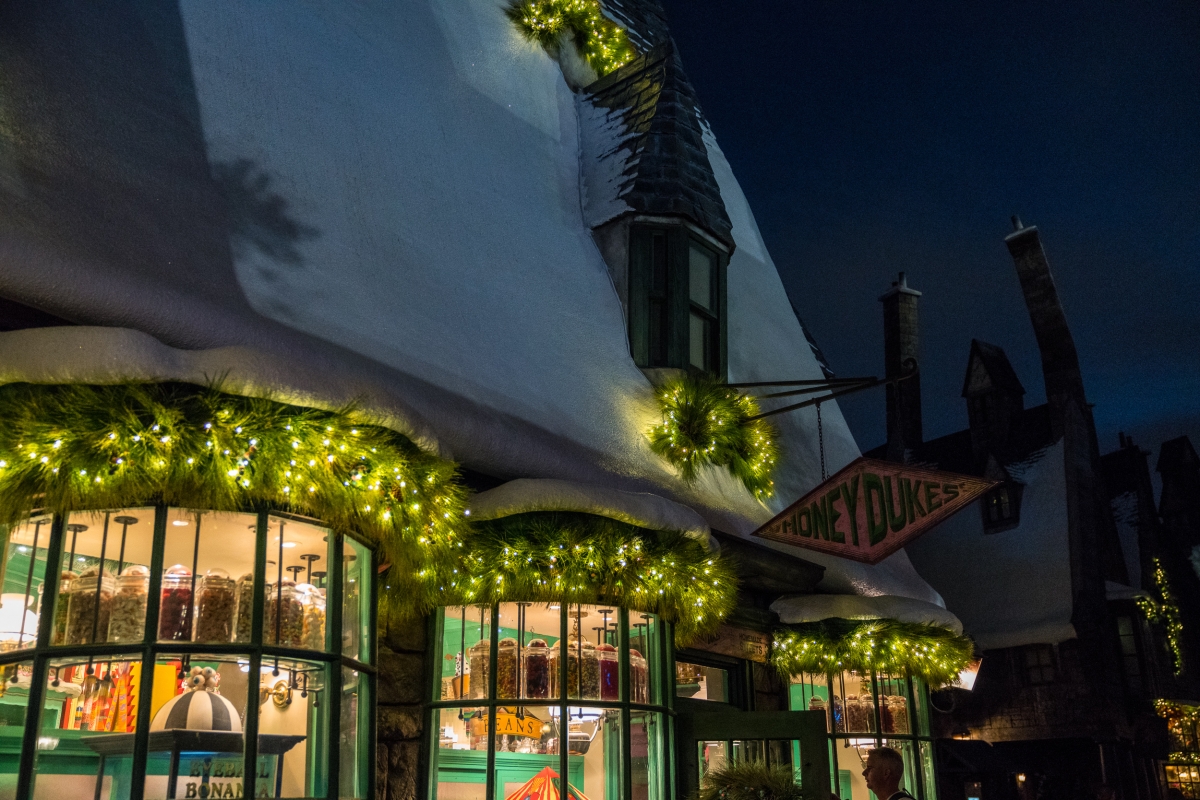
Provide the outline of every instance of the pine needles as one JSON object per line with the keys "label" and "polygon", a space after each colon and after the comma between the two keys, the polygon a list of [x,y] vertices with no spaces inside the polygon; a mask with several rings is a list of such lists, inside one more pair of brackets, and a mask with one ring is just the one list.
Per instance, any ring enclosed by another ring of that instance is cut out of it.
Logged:
{"label": "pine needles", "polygon": [[808,797],[798,785],[792,769],[786,765],[779,764],[770,766],[760,761],[744,760],[728,764],[720,769],[712,769],[705,774],[698,795],[698,800],[808,800]]}
{"label": "pine needles", "polygon": [[535,41],[551,52],[557,49],[562,33],[569,32],[577,48],[600,77],[629,62],[636,54],[624,31],[604,16],[598,0],[512,0],[506,9],[506,14],[531,41]]}
{"label": "pine needles", "polygon": [[756,402],[711,376],[688,374],[668,382],[658,389],[662,410],[662,423],[652,428],[649,434],[651,449],[680,470],[681,477],[688,482],[695,480],[701,467],[706,464],[724,466],[759,499],[770,497],[774,493],[772,476],[778,459],[777,433],[771,424],[761,419],[751,419],[760,412]]}

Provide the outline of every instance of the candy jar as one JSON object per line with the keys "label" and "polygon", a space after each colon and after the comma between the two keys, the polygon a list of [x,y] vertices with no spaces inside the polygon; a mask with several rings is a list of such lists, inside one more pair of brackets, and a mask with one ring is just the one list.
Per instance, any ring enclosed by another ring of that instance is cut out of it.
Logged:
{"label": "candy jar", "polygon": [[162,580],[161,601],[159,616],[159,639],[165,641],[191,641],[192,578],[192,571],[180,563],[166,569]]}
{"label": "candy jar", "polygon": [[547,643],[544,639],[537,638],[530,641],[525,649],[523,682],[524,686],[523,697],[531,699],[548,699],[550,695],[551,680],[550,649]]}
{"label": "candy jar", "polygon": [[145,620],[147,607],[150,571],[147,567],[137,564],[128,566],[116,580],[116,589],[112,602],[109,626],[107,632],[107,641],[111,643],[124,643],[141,642],[144,636]]}
{"label": "candy jar", "polygon": [[79,578],[76,573],[64,570],[61,574],[58,598],[54,611],[52,637],[51,643],[55,645],[61,645],[65,643],[66,639],[70,597],[73,591],[74,582]]}
{"label": "candy jar", "polygon": [[560,698],[565,695],[572,699],[579,699],[579,640],[573,635],[566,644],[567,692],[564,693],[561,684],[561,678],[563,650],[563,644],[561,640],[553,646],[550,656],[550,663],[552,696]]}
{"label": "candy jar", "polygon": [[649,703],[648,667],[646,660],[638,650],[630,649],[630,701],[637,703]]}
{"label": "candy jar", "polygon": [[214,568],[207,571],[198,592],[194,641],[210,643],[229,643],[232,637],[237,599],[235,583],[224,569]]}
{"label": "candy jar", "polygon": [[238,579],[235,587],[237,600],[235,641],[239,643],[249,643],[251,639],[251,632],[253,608],[255,599],[254,592],[253,573],[247,573]]}
{"label": "candy jar", "polygon": [[266,602],[264,626],[264,643],[288,647],[301,647],[303,635],[303,608],[293,580],[285,578],[268,588]]}
{"label": "candy jar", "polygon": [[900,734],[906,734],[910,732],[906,697],[895,695],[887,698],[887,702],[894,727],[894,732]]}
{"label": "candy jar", "polygon": [[617,649],[613,645],[605,643],[597,646],[596,650],[599,664],[599,699],[615,701],[619,699],[619,662]]}
{"label": "candy jar", "polygon": [[302,634],[303,646],[308,649],[319,650],[325,650],[326,602],[326,598],[322,591],[311,584],[305,583],[297,586],[297,592],[300,597],[303,609],[302,628]]}
{"label": "candy jar", "polygon": [[66,640],[67,645],[92,643],[107,635],[110,618],[114,585],[112,577],[106,574],[101,576],[99,566],[88,568],[73,583],[69,604]]}
{"label": "candy jar", "polygon": [[498,644],[496,674],[496,690],[498,699],[515,699],[517,695],[518,648],[516,639],[507,637],[500,640]]}
{"label": "candy jar", "polygon": [[598,653],[595,645],[584,640],[579,648],[582,661],[582,699],[595,700],[600,699],[600,670]]}
{"label": "candy jar", "polygon": [[485,637],[469,648],[469,687],[471,699],[486,699],[488,692],[489,660],[490,652],[490,642]]}

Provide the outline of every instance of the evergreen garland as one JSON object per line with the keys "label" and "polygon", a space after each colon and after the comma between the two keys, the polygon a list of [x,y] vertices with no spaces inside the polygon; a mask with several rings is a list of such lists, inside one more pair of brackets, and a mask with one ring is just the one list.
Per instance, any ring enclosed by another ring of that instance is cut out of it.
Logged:
{"label": "evergreen garland", "polygon": [[1168,762],[1200,764],[1200,707],[1157,698],[1154,702],[1157,715],[1166,720],[1172,752],[1168,756]]}
{"label": "evergreen garland", "polygon": [[801,674],[823,675],[851,670],[866,674],[872,671],[886,674],[919,676],[935,689],[954,682],[973,659],[973,644],[968,637],[939,626],[886,620],[855,620],[829,619],[820,622],[789,626],[775,632],[771,662],[785,678]]}
{"label": "evergreen garland", "polygon": [[435,575],[442,596],[439,605],[527,602],[611,603],[660,616],[675,625],[677,639],[683,643],[714,630],[736,605],[737,583],[730,559],[709,552],[705,544],[679,532],[649,531],[615,520],[582,513],[533,512],[475,524],[469,547],[463,550],[460,562],[449,569],[443,568]]}
{"label": "evergreen garland", "polygon": [[1184,670],[1184,660],[1182,646],[1182,623],[1180,610],[1175,600],[1168,576],[1160,560],[1156,556],[1153,560],[1156,599],[1140,596],[1135,597],[1135,602],[1149,623],[1160,625],[1164,628],[1173,663],[1173,672],[1176,677],[1181,676]]}
{"label": "evergreen garland", "polygon": [[511,0],[506,10],[507,15],[529,39],[538,43],[552,53],[557,47],[562,33],[569,32],[577,48],[599,77],[629,62],[636,54],[624,31],[604,16],[599,0]]}
{"label": "evergreen garland", "polygon": [[753,760],[742,760],[706,771],[696,800],[807,800],[808,796],[796,782],[796,773],[787,764],[775,764],[768,766],[765,762]]}
{"label": "evergreen garland", "polygon": [[778,460],[777,432],[770,423],[762,419],[751,419],[761,412],[754,399],[726,386],[722,381],[705,374],[687,374],[669,381],[658,389],[663,421],[651,429],[649,436],[652,450],[680,470],[681,477],[688,482],[694,481],[702,465],[709,464],[725,467],[760,500],[774,494],[772,475]]}
{"label": "evergreen garland", "polygon": [[354,410],[326,411],[289,405],[266,398],[244,397],[182,383],[134,383],[117,385],[49,385],[11,384],[0,387],[0,523],[14,523],[36,508],[60,513],[83,509],[130,507],[158,503],[223,511],[243,511],[261,503],[308,516],[367,536],[380,549],[382,560],[400,568],[394,585],[404,588],[409,604],[425,610],[435,598],[431,586],[407,579],[431,561],[449,562],[465,534],[465,494],[454,464],[423,452],[402,434],[358,420]]}

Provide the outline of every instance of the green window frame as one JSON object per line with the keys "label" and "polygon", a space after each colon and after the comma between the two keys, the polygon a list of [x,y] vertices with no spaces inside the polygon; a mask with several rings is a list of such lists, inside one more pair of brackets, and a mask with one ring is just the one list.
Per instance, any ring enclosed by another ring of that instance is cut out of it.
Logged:
{"label": "green window frame", "polygon": [[[536,707],[549,708],[559,721],[571,719],[572,710],[604,711],[618,733],[615,750],[604,749],[606,783],[603,795],[586,788],[581,791],[593,800],[641,796],[661,800],[673,797],[674,760],[669,757],[674,745],[673,626],[657,617],[615,607],[611,608],[614,625],[603,633],[605,643],[616,646],[620,690],[616,700],[585,699],[582,691],[550,692],[550,697],[530,698],[523,687],[513,696],[503,697],[498,677],[501,645],[514,631],[500,614],[515,607],[529,608],[533,603],[509,603],[496,605],[443,608],[431,615],[427,697],[423,751],[424,770],[418,797],[436,800],[441,770],[471,772],[477,783],[479,767],[484,765],[481,800],[503,800],[507,775],[526,780],[514,755],[499,748],[498,726],[487,721]],[[440,746],[443,714],[482,718],[486,739],[486,761],[468,768],[460,751]],[[555,771],[577,787],[583,770],[577,753],[557,745],[558,753],[537,757],[554,763]],[[632,645],[640,642],[647,664],[643,703],[633,697],[630,656]],[[572,625],[579,629],[576,613],[580,604],[558,603],[557,643],[572,642]],[[648,749],[644,754],[633,753],[631,727],[652,718],[659,724],[657,738],[639,743]],[[486,686],[481,688],[465,678],[478,675],[475,658],[467,655],[478,644],[486,654]],[[559,658],[553,686],[571,687],[571,659]],[[529,652],[525,627],[521,628],[517,660]],[[479,628],[475,637],[467,638],[463,632],[468,626]],[[455,696],[442,700],[447,679]],[[634,792],[635,774],[644,788]],[[463,622],[458,628],[446,622],[458,622],[460,612]],[[444,678],[447,668],[458,678]]]}
{"label": "green window frame", "polygon": [[727,354],[727,255],[684,224],[658,224],[636,223],[630,229],[630,276],[629,317],[631,352],[638,366],[648,368],[673,368],[707,372],[722,378],[726,376]]}
{"label": "green window frame", "polygon": [[[0,676],[15,685],[19,674],[29,674],[14,798],[30,800],[34,794],[43,724],[58,722],[47,707],[48,688],[57,683],[61,670],[85,665],[98,676],[105,662],[111,679],[113,663],[139,665],[136,720],[129,771],[121,773],[122,787],[114,773],[105,772],[105,754],[101,750],[94,797],[142,799],[147,792],[146,778],[152,754],[151,727],[156,667],[174,659],[209,658],[241,665],[250,677],[282,666],[295,684],[279,690],[291,704],[293,692],[323,696],[309,708],[310,719],[315,720],[306,781],[310,787],[324,785],[323,797],[374,797],[376,661],[377,556],[365,541],[312,519],[265,507],[239,512],[253,519],[253,586],[266,587],[275,576],[267,572],[270,557],[283,567],[283,528],[278,528],[278,552],[271,543],[271,525],[290,521],[327,530],[328,550],[323,649],[265,643],[267,592],[254,590],[249,641],[202,642],[162,639],[160,626],[168,516],[185,510],[161,504],[146,508],[153,510],[144,623],[140,640],[111,644],[94,620],[88,643],[55,643],[55,624],[60,596],[60,575],[74,553],[74,537],[87,526],[70,524],[73,515],[98,515],[104,518],[104,541],[96,564],[116,563],[118,538],[122,561],[125,556],[125,536],[117,534],[121,511],[100,509],[58,514],[34,513],[24,525],[38,524],[34,546],[16,545],[17,551],[29,557],[26,603],[31,596],[29,586],[43,551],[39,613],[33,645],[0,652]],[[240,741],[242,765],[225,777],[238,780],[259,774],[260,707],[264,701],[249,681]],[[346,644],[342,612],[352,598],[359,622]],[[268,796],[277,796],[283,757],[281,752],[272,773],[275,785],[267,786]],[[97,756],[74,739],[64,739],[62,745],[90,759]],[[340,730],[349,703],[354,704],[353,731]],[[344,592],[347,569],[358,579],[358,589]],[[181,749],[177,743],[171,756],[172,770],[178,770]],[[195,552],[200,551],[200,524],[196,521]],[[114,776],[106,793],[101,789],[105,776]],[[176,786],[168,780],[167,797],[175,796]],[[195,597],[196,583],[193,579],[188,599]],[[6,531],[5,544],[20,524]],[[347,753],[344,742],[359,743]],[[245,797],[257,794],[242,787]],[[309,683],[309,673],[319,682]]]}

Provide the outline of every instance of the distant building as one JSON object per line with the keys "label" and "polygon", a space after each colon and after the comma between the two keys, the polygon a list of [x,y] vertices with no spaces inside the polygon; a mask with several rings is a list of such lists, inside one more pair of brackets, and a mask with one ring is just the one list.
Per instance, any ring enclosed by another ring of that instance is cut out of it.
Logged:
{"label": "distant building", "polygon": [[[1005,240],[1014,260],[1042,358],[1047,403],[1026,409],[1024,387],[1001,347],[972,340],[962,392],[967,404],[969,428],[929,441],[923,441],[918,380],[907,381],[888,394],[887,442],[867,455],[990,478],[998,483],[977,505],[940,526],[906,548],[915,566],[955,610],[983,656],[973,691],[951,690],[935,696],[935,733],[940,737],[939,786],[942,800],[976,797],[1094,797],[1107,784],[1123,798],[1156,798],[1189,773],[1162,769],[1169,750],[1164,721],[1155,711],[1155,700],[1185,701],[1198,697],[1197,615],[1199,582],[1189,560],[1200,541],[1200,462],[1185,438],[1165,444],[1158,464],[1164,480],[1162,523],[1156,510],[1145,453],[1122,434],[1120,449],[1102,457],[1073,342],[1036,228],[1018,226]],[[904,274],[883,297],[886,371],[889,376],[910,360],[919,363],[918,292],[908,286]],[[1183,664],[1177,667],[1166,619],[1179,608],[1184,632],[1173,637]],[[1174,600],[1171,611],[1163,609],[1163,577]]]}

